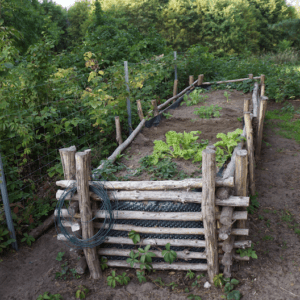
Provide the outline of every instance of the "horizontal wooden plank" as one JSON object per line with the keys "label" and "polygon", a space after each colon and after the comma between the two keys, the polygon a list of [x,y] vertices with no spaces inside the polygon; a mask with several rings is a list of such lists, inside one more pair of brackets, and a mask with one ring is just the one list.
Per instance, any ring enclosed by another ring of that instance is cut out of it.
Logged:
{"label": "horizontal wooden plank", "polygon": [[[119,201],[172,201],[184,203],[202,203],[202,193],[179,191],[139,191],[135,190],[133,191],[122,191],[108,192],[108,196],[111,200],[116,199]],[[226,206],[245,207],[249,206],[249,197],[232,196],[225,200],[216,199],[216,205],[221,206]],[[58,190],[56,194],[56,198],[58,201],[63,194],[65,190]],[[103,200],[94,193],[90,192],[90,196],[95,200],[100,201]],[[75,194],[72,198],[72,200],[79,200],[78,194]],[[66,198],[66,200],[70,200],[71,198],[69,194]]]}
{"label": "horizontal wooden plank", "polygon": [[[126,249],[106,248],[101,248],[97,251],[99,255],[116,256],[124,256],[129,257],[132,250]],[[185,251],[177,251],[177,258],[182,259],[188,260],[189,259],[206,259],[206,255],[205,252],[191,252],[187,250]],[[156,257],[162,258],[162,252],[160,251],[155,250],[151,249],[150,251],[156,255]],[[138,251],[133,251],[136,252]]]}
{"label": "horizontal wooden plank", "polygon": [[[196,263],[198,264],[186,263],[171,263],[173,264],[165,263],[152,263],[153,269],[158,270],[181,270],[186,271],[190,270],[195,271],[207,271],[207,264],[202,264]],[[121,267],[128,268],[129,264],[125,261],[115,260],[108,260],[107,265],[110,267]],[[134,264],[133,268],[137,268],[138,269],[140,268],[140,264]]]}
{"label": "horizontal wooden plank", "polygon": [[[142,220],[159,220],[180,221],[203,221],[203,216],[201,212],[157,212],[135,211],[114,211],[114,219],[122,219],[131,220],[135,219]],[[247,215],[248,215],[247,211],[234,211],[232,220],[247,220]],[[77,219],[81,219],[80,214],[70,215],[68,209],[61,209],[59,214],[63,217],[74,217]],[[110,216],[106,212],[102,211],[97,211],[92,217],[103,219]],[[220,213],[216,213],[216,219],[220,219]],[[55,209],[55,215],[57,215],[57,211]]]}
{"label": "horizontal wooden plank", "polygon": [[[110,190],[114,189],[115,190],[154,190],[183,189],[202,188],[202,179],[197,179],[192,178],[179,181],[167,180],[169,181],[106,181],[108,182],[103,181],[99,182],[100,181],[90,181],[89,184],[94,184],[101,183],[106,189]],[[232,177],[225,179],[217,177],[216,182],[216,187],[223,186],[230,187],[234,187],[234,178]],[[56,182],[57,186],[65,188],[72,186],[76,184],[76,180],[62,180]]]}

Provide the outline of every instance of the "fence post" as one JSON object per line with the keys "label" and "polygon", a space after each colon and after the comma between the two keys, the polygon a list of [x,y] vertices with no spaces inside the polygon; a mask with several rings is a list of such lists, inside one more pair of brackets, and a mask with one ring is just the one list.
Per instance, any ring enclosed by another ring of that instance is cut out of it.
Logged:
{"label": "fence post", "polygon": [[263,133],[263,128],[265,115],[267,108],[267,103],[268,97],[262,96],[261,98],[259,110],[259,114],[258,127],[257,135],[256,154],[256,160],[258,160],[260,156],[261,150],[262,141]]}
{"label": "fence post", "polygon": [[121,145],[123,143],[121,131],[120,121],[119,116],[117,116],[115,117],[116,133],[116,139],[119,145]]}
{"label": "fence post", "polygon": [[203,221],[205,232],[206,250],[208,273],[209,281],[213,284],[213,277],[219,273],[218,246],[215,210],[215,191],[216,169],[216,152],[211,149],[205,149],[202,153],[203,156],[202,167],[203,184],[202,191],[202,207]]}
{"label": "fence post", "polygon": [[[91,239],[94,235],[93,220],[92,211],[90,199],[89,192],[90,165],[90,156],[91,154],[89,150],[84,152],[77,152],[75,156],[76,164],[77,189],[79,196],[79,204],[81,217],[82,233],[82,239]],[[91,276],[94,279],[98,279],[102,277],[102,273],[101,269],[98,255],[96,251],[96,247],[92,248],[84,248],[84,252]]]}
{"label": "fence post", "polygon": [[[128,95],[127,100],[127,104],[128,122],[129,130],[129,134],[130,136],[133,130],[132,130],[131,113],[131,107],[130,98]],[[126,89],[128,93],[130,92],[129,85],[128,67],[128,63],[129,62],[125,61],[124,62],[125,77]]]}
{"label": "fence post", "polygon": [[141,122],[144,118],[143,110],[142,109],[141,100],[137,100],[138,115],[139,115],[140,120]]}
{"label": "fence post", "polygon": [[15,242],[11,243],[12,247],[17,251],[18,251],[18,246],[16,240],[16,236],[14,228],[12,219],[11,212],[8,195],[6,186],[6,182],[5,177],[3,165],[1,155],[0,153],[0,186],[1,190],[2,200],[4,204],[4,208],[7,224],[8,229],[10,233],[10,238],[15,240]]}
{"label": "fence post", "polygon": [[59,151],[63,168],[64,174],[64,179],[67,180],[75,180],[76,178],[76,168],[75,159],[76,147],[74,146],[70,146],[72,147],[59,149]]}
{"label": "fence post", "polygon": [[151,104],[153,108],[154,117],[158,115],[159,114],[157,106],[157,104],[156,100],[151,100]]}
{"label": "fence post", "polygon": [[202,85],[204,76],[204,74],[200,74],[202,75],[198,75],[198,84],[197,82],[198,86]]}

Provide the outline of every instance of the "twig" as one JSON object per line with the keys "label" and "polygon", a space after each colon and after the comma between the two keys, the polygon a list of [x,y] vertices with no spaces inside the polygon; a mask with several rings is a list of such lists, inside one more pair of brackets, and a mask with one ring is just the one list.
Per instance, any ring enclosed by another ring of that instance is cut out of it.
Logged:
{"label": "twig", "polygon": [[293,295],[293,296],[300,297],[300,296],[296,295],[289,291],[281,287],[280,286],[281,289]]}

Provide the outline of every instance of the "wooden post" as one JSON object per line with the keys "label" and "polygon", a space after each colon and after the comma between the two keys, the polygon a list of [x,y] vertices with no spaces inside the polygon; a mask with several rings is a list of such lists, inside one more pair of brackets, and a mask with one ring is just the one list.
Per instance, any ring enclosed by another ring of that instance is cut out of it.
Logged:
{"label": "wooden post", "polygon": [[76,178],[76,170],[75,159],[76,147],[74,146],[72,146],[68,148],[59,149],[60,157],[61,155],[61,160],[63,168],[64,174],[64,179],[67,180],[75,180]]}
{"label": "wooden post", "polygon": [[121,132],[121,128],[120,123],[119,116],[117,116],[115,117],[116,133],[116,139],[119,145],[121,145],[123,142]]}
{"label": "wooden post", "polygon": [[144,118],[142,107],[141,102],[141,100],[137,100],[138,115],[139,115],[140,120],[141,122]]}
{"label": "wooden post", "polygon": [[152,108],[153,106],[154,117],[158,115],[159,114],[157,106],[157,104],[156,100],[151,100]]}
{"label": "wooden post", "polygon": [[253,74],[248,74],[249,79],[253,79]]}
{"label": "wooden post", "polygon": [[[194,82],[194,77],[195,76],[191,75],[189,77],[189,85],[192,85]],[[192,89],[194,89],[194,87],[189,88]]]}
{"label": "wooden post", "polygon": [[244,112],[249,112],[250,99],[245,99],[244,102]]}
{"label": "wooden post", "polygon": [[257,134],[256,153],[256,160],[258,160],[260,156],[261,150],[262,141],[263,133],[263,128],[265,115],[267,107],[267,103],[268,97],[263,96],[261,99],[260,103],[259,112],[258,129]]}
{"label": "wooden post", "polygon": [[265,84],[261,84],[261,96],[262,98],[265,94]]}
{"label": "wooden post", "polygon": [[198,84],[197,82],[198,86],[202,85],[204,76],[204,74],[200,74],[202,75],[198,75]]}
{"label": "wooden post", "polygon": [[265,84],[265,75],[261,74],[260,81],[261,81],[261,85],[264,84]]}
{"label": "wooden post", "polygon": [[245,112],[244,114],[244,118],[246,130],[247,146],[248,153],[249,159],[249,175],[250,187],[250,191],[251,195],[255,195],[255,189],[254,170],[255,166],[254,155],[253,136],[253,130],[251,122],[250,112]]}
{"label": "wooden post", "polygon": [[[173,93],[173,97],[177,95],[178,81],[176,78],[174,81]],[[173,101],[173,104],[176,100],[175,98]]]}
{"label": "wooden post", "polygon": [[218,249],[217,230],[216,226],[215,205],[215,195],[216,165],[216,152],[211,149],[205,149],[202,153],[203,156],[202,167],[203,184],[202,191],[202,206],[203,222],[205,230],[205,238],[206,246],[207,262],[209,282],[213,283],[213,277],[219,273]]}
{"label": "wooden post", "polygon": [[[89,191],[89,176],[90,164],[89,166],[90,158],[90,151],[83,152],[79,152],[75,154],[76,166],[77,189],[79,196],[79,204],[81,217],[82,235],[82,239],[91,239],[94,235],[94,231],[92,219],[93,218],[90,200]],[[102,273],[98,256],[97,252],[95,247],[93,248],[84,248],[84,252],[91,276],[94,279],[98,279],[102,277]]]}

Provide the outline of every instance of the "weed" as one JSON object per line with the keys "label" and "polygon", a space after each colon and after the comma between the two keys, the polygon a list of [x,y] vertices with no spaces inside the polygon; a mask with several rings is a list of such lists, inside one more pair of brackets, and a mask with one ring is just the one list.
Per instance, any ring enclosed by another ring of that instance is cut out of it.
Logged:
{"label": "weed", "polygon": [[131,251],[129,256],[131,257],[127,258],[126,262],[129,263],[132,268],[133,268],[134,264],[139,262],[139,260],[137,259],[139,256],[139,252],[135,253],[133,252],[135,251]]}
{"label": "weed", "polygon": [[163,286],[164,288],[165,284],[162,280],[161,277],[156,278],[158,279],[153,280],[153,282],[157,282],[162,288]]}
{"label": "weed", "polygon": [[105,258],[101,256],[100,261],[100,266],[103,272],[106,268],[108,268],[107,261],[108,261],[107,258]]}
{"label": "weed", "polygon": [[300,237],[300,229],[299,228],[295,228],[294,230],[295,234],[299,235]]}
{"label": "weed", "polygon": [[253,243],[250,248],[244,249],[239,249],[235,251],[240,254],[241,257],[248,256],[254,259],[257,259],[258,258],[256,253],[257,252],[253,250],[253,245],[254,247]]}
{"label": "weed", "polygon": [[117,283],[121,284],[122,285],[127,285],[129,283],[130,279],[126,274],[126,272],[123,272],[122,275],[116,275],[116,272],[114,271],[113,270],[111,276],[108,276],[107,279],[108,286],[112,286],[110,287],[115,288]]}
{"label": "weed", "polygon": [[208,97],[209,96],[200,95],[206,90],[200,89],[196,89],[198,90],[195,90],[188,95],[185,94],[184,96],[184,100],[181,104],[182,106],[185,102],[187,106],[190,106],[195,105],[201,102],[205,102],[205,101]]}
{"label": "weed", "polygon": [[269,250],[265,250],[264,252],[264,256],[265,255],[269,253]]}
{"label": "weed", "polygon": [[131,240],[132,238],[133,243],[136,244],[139,242],[140,242],[140,236],[136,231],[132,230],[128,233],[128,236]]}
{"label": "weed", "polygon": [[264,217],[261,215],[258,216],[259,220],[264,220]]}
{"label": "weed", "polygon": [[241,117],[237,117],[237,120],[240,122],[242,122],[242,118]]}
{"label": "weed", "polygon": [[266,222],[266,225],[269,229],[271,225],[270,221],[271,222],[269,218]]}
{"label": "weed", "polygon": [[229,100],[229,96],[232,94],[229,94],[226,90],[224,93],[225,98],[226,96],[227,103],[228,103],[230,99]]}
{"label": "weed", "polygon": [[170,249],[170,243],[167,243],[165,247],[166,249],[167,250],[163,250],[162,253],[163,256],[165,261],[170,263],[171,265],[177,258],[177,253],[175,251],[171,250]]}
{"label": "weed", "polygon": [[56,260],[58,261],[62,261],[63,257],[65,253],[66,252],[59,252],[57,255]]}
{"label": "weed", "polygon": [[191,294],[187,296],[188,299],[195,300],[202,300],[202,298],[201,297],[196,295]]}
{"label": "weed", "polygon": [[195,277],[195,273],[190,270],[188,270],[186,276],[187,277],[190,279],[193,279]]}
{"label": "weed", "polygon": [[147,245],[144,249],[140,248],[138,248],[138,250],[141,256],[140,259],[140,268],[142,271],[145,267],[149,272],[152,268],[153,270],[152,263],[152,257],[156,256],[153,252],[149,252],[149,250],[151,246],[149,245]]}
{"label": "weed", "polygon": [[185,293],[189,293],[189,289],[187,288],[185,288]]}
{"label": "weed", "polygon": [[252,214],[256,213],[258,209],[260,204],[259,203],[257,198],[258,196],[258,194],[257,191],[255,195],[250,195],[250,204],[248,208],[247,206],[247,209],[248,213]]}
{"label": "weed", "polygon": [[30,244],[36,240],[31,236],[26,233],[24,233],[24,238],[21,239],[21,242],[25,242],[26,240],[26,243],[30,246],[32,245]]}
{"label": "weed", "polygon": [[172,282],[167,286],[170,286],[172,290],[176,289],[178,286],[179,285],[174,282]]}
{"label": "weed", "polygon": [[80,285],[80,287],[79,285],[75,295],[76,299],[85,299],[87,294],[89,291],[89,289],[88,289],[82,285]]}
{"label": "weed", "polygon": [[281,217],[281,220],[285,222],[289,223],[293,221],[293,217],[289,211],[285,211],[285,213],[284,211]]}
{"label": "weed", "polygon": [[60,294],[56,294],[52,295],[51,292],[49,295],[49,292],[45,292],[43,295],[39,295],[37,299],[35,300],[59,300],[63,299],[61,295]]}
{"label": "weed", "polygon": [[263,237],[263,240],[267,241],[271,241],[275,239],[271,236],[269,235],[268,235],[267,235]]}
{"label": "weed", "polygon": [[0,253],[9,245],[17,240],[14,239],[10,239],[9,236],[9,232],[6,228],[2,227],[0,227]]}
{"label": "weed", "polygon": [[224,279],[223,274],[217,274],[213,279],[214,284],[216,287],[220,287],[221,288],[225,283]]}
{"label": "weed", "polygon": [[140,283],[145,282],[147,281],[144,275],[145,275],[144,271],[137,271],[136,274],[138,279]]}
{"label": "weed", "polygon": [[167,112],[168,113],[163,113],[163,116],[167,118],[165,119],[168,119],[172,117],[172,114],[171,114]]}
{"label": "weed", "polygon": [[270,143],[263,141],[264,142],[266,146],[271,147],[272,145]]}
{"label": "weed", "polygon": [[206,118],[208,119],[214,117],[219,117],[220,115],[220,111],[223,109],[217,105],[212,105],[210,106],[204,106],[195,109],[194,114],[198,115],[201,118]]}

